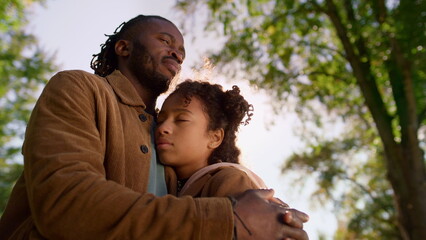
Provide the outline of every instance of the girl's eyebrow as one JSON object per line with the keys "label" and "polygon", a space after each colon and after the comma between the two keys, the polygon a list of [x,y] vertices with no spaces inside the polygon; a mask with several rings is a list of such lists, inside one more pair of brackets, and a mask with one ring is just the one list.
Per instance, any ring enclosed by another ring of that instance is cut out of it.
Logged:
{"label": "girl's eyebrow", "polygon": [[[172,111],[168,111],[171,112],[176,113],[183,112],[191,114],[193,114],[192,111],[189,110],[185,108],[178,108],[174,109],[170,110]],[[161,109],[158,115],[168,113],[166,112],[162,110]]]}
{"label": "girl's eyebrow", "polygon": [[173,112],[185,112],[191,114],[193,113],[189,110],[185,108],[176,108],[178,109],[174,109]]}

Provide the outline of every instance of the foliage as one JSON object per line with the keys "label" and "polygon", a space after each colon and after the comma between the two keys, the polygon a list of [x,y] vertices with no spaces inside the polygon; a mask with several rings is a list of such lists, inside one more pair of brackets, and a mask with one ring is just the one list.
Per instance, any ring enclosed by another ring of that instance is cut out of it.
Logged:
{"label": "foliage", "polygon": [[383,153],[380,146],[370,146],[372,142],[378,142],[373,133],[366,133],[362,122],[352,122],[352,133],[346,131],[345,136],[331,139],[325,139],[307,146],[307,152],[293,154],[283,166],[282,171],[296,171],[303,172],[298,180],[302,182],[307,175],[316,177],[318,188],[313,194],[320,207],[327,201],[332,200],[339,216],[341,226],[336,234],[334,239],[398,239],[399,235],[396,225],[396,219],[393,201],[393,192],[386,178],[382,159]]}
{"label": "foliage", "polygon": [[[328,140],[322,136],[331,129],[320,131],[300,131],[308,146],[305,152],[293,154],[283,166],[283,171],[299,170],[318,177],[318,191],[314,194],[322,200],[334,199],[340,212],[340,218],[347,225],[345,230],[340,229],[335,238],[372,239],[400,239],[406,234],[398,229],[395,206],[395,192],[388,189],[400,190],[408,184],[400,178],[404,163],[413,160],[401,158],[394,162],[390,149],[402,147],[404,153],[421,152],[420,148],[425,149],[426,97],[426,4],[424,0],[409,1],[311,0],[296,1],[290,0],[244,0],[230,1],[208,0],[181,0],[175,5],[187,15],[208,8],[206,31],[218,31],[225,36],[225,44],[221,49],[210,53],[212,61],[232,76],[240,72],[246,73],[245,77],[253,84],[265,89],[284,104],[290,96],[299,99],[295,109],[306,123],[314,122],[319,129],[324,127],[324,120],[336,117],[346,125],[340,129],[339,136]],[[424,171],[425,160],[422,154],[419,166],[419,172]]]}
{"label": "foliage", "polygon": [[46,56],[41,49],[38,48],[35,37],[24,30],[27,23],[26,10],[29,6],[35,2],[43,3],[45,0],[0,0],[0,110],[0,213],[3,211],[12,187],[22,170],[21,158],[19,154],[25,128],[37,94],[40,88],[47,80],[46,75],[53,72],[55,68],[52,62],[52,58]]}

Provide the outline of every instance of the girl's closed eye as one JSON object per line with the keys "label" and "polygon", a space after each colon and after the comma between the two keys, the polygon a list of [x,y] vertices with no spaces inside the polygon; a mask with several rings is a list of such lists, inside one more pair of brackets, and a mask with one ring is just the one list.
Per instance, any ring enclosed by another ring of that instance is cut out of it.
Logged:
{"label": "girl's closed eye", "polygon": [[176,117],[176,122],[188,122],[191,120],[189,118],[179,117],[177,119]]}
{"label": "girl's closed eye", "polygon": [[189,122],[191,119],[191,114],[185,111],[185,112],[180,113],[176,116],[175,121],[178,122]]}

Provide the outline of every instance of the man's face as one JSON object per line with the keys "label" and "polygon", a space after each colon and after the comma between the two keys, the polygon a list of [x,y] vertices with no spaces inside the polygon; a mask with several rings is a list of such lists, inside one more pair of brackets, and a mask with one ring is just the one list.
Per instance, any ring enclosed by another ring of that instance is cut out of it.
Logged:
{"label": "man's face", "polygon": [[172,24],[166,21],[158,19],[153,19],[142,28],[143,30],[133,42],[132,52],[129,57],[129,69],[142,85],[151,90],[154,94],[158,95],[168,90],[171,81],[176,74],[180,71],[183,60],[185,56],[185,52],[183,44],[183,37],[177,28]]}

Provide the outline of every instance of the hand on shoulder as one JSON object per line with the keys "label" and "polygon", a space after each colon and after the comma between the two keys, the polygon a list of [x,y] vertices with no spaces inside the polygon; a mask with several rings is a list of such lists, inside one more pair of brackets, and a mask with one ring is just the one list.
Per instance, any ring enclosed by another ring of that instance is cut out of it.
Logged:
{"label": "hand on shoulder", "polygon": [[303,223],[308,221],[309,216],[297,210],[284,207],[280,204],[270,202],[273,198],[274,190],[248,190],[241,194],[230,198],[236,200],[233,202],[234,212],[234,219],[236,235],[236,239],[240,240],[247,239],[256,239],[260,240],[267,239],[286,239],[307,240],[309,239],[307,234],[303,229]]}

